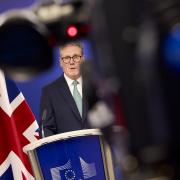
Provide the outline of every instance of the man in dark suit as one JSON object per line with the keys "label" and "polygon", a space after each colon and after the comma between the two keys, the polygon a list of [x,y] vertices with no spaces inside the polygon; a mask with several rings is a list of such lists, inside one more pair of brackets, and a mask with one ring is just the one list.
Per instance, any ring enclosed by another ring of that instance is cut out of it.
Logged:
{"label": "man in dark suit", "polygon": [[40,115],[41,119],[40,121],[41,125],[40,126],[42,137],[70,131],[84,129],[89,128],[87,121],[87,104],[84,96],[83,98],[82,78],[80,72],[80,67],[84,60],[83,49],[81,44],[75,43],[69,43],[61,47],[60,54],[60,64],[62,68],[64,73],[59,78],[43,88],[42,91],[40,106]]}

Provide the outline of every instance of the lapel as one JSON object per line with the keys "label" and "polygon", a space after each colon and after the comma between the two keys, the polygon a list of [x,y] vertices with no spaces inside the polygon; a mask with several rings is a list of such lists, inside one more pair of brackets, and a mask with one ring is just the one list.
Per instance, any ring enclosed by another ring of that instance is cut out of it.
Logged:
{"label": "lapel", "polygon": [[[88,103],[85,97],[84,97],[84,95],[83,95],[83,102],[82,103],[83,103],[83,111],[82,111],[82,118],[84,123],[87,118],[87,113],[88,113]],[[84,93],[83,93],[84,94]]]}
{"label": "lapel", "polygon": [[81,117],[75,102],[73,97],[70,91],[67,83],[63,75],[59,80],[60,80],[59,82],[58,91],[59,89],[61,94],[62,94],[66,101],[68,106],[69,106],[75,115],[78,119],[79,120],[82,122],[82,118],[84,117]]}

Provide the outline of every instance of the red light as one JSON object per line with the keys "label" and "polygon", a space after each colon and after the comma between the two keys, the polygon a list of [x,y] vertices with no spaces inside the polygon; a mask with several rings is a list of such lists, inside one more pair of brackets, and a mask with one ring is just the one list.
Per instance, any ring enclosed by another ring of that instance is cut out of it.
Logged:
{"label": "red light", "polygon": [[68,36],[73,37],[75,37],[77,35],[78,31],[76,27],[74,26],[70,26],[67,28],[67,32]]}

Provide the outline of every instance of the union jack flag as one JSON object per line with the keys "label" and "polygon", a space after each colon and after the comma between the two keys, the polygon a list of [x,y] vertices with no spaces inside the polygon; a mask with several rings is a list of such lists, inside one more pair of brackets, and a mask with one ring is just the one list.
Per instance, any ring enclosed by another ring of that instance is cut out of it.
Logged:
{"label": "union jack flag", "polygon": [[38,126],[34,116],[21,92],[18,89],[13,81],[5,77],[3,72],[0,69],[0,180],[24,180],[24,179],[28,180],[32,180],[34,179],[31,167],[28,158],[27,154],[23,151],[23,147],[28,144],[34,141],[38,140],[39,136],[37,132]]}

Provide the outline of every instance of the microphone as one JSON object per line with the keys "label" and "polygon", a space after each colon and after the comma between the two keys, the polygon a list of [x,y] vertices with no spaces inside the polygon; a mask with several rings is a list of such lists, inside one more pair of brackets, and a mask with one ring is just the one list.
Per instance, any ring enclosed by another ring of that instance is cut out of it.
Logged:
{"label": "microphone", "polygon": [[41,123],[41,137],[44,138],[45,137],[44,132],[43,122],[46,118],[47,114],[47,110],[45,109],[44,109],[42,114]]}

